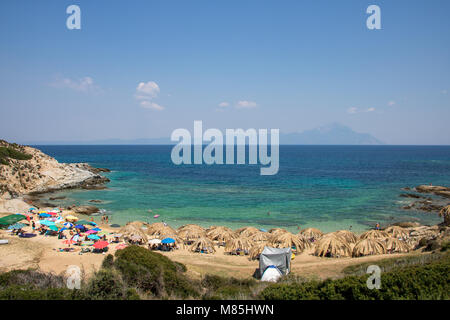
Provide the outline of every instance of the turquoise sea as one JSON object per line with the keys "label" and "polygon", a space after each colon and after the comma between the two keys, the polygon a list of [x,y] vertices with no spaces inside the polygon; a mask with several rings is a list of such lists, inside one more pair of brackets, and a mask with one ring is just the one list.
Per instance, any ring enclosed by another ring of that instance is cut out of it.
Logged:
{"label": "turquoise sea", "polygon": [[[425,224],[432,224],[441,221],[437,214],[400,209],[412,199],[400,197],[403,187],[413,187],[420,184],[450,185],[450,146],[280,146],[280,168],[278,174],[273,176],[260,176],[260,165],[173,165],[170,156],[172,146],[125,145],[115,146],[34,146],[62,162],[87,162],[94,166],[110,168],[113,172],[106,174],[111,180],[107,190],[69,190],[47,196],[52,197],[64,195],[66,199],[52,202],[60,205],[75,204],[88,204],[91,199],[103,200],[101,204],[94,204],[112,214],[112,222],[122,224],[136,219],[151,222],[164,221],[176,227],[188,223],[195,223],[207,227],[211,225],[226,225],[234,228],[249,225],[265,228],[282,227],[295,232],[299,228],[315,227],[328,231],[352,227],[354,231],[366,230],[378,222],[384,224],[399,221],[418,221]],[[158,219],[152,217],[159,213]]]}

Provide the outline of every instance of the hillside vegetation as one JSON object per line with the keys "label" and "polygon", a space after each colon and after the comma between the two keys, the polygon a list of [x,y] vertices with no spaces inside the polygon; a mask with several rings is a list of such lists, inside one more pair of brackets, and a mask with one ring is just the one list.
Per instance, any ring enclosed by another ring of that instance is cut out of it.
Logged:
{"label": "hillside vegetation", "polygon": [[209,275],[200,280],[193,280],[185,275],[186,267],[162,255],[137,246],[131,246],[105,257],[101,269],[88,279],[82,278],[80,290],[71,290],[66,287],[67,280],[64,276],[45,273],[35,270],[17,270],[0,274],[0,299],[68,299],[72,300],[143,299],[235,299],[299,300],[304,299],[323,300],[334,299],[359,300],[386,299],[450,299],[450,285],[448,275],[450,271],[450,257],[448,252],[436,252],[420,258],[380,260],[380,267],[390,270],[381,274],[381,289],[368,290],[366,283],[368,275],[360,272],[366,268],[365,263],[345,270],[349,275],[339,279],[322,281],[300,278],[292,275],[282,278],[277,284],[270,284],[251,279],[238,279]]}

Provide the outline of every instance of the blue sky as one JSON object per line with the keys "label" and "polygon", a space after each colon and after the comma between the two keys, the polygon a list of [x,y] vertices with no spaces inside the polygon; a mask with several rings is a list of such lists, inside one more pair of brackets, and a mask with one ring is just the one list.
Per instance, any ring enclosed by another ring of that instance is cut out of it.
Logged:
{"label": "blue sky", "polygon": [[[450,144],[450,34],[450,1],[255,1],[251,0],[141,1],[47,1],[1,0],[0,5],[0,137],[11,141],[86,140],[117,138],[127,139],[167,137],[176,128],[192,129],[194,120],[202,120],[206,128],[279,128],[281,132],[299,132],[337,121],[358,131],[370,133],[382,141],[393,144]],[[67,30],[66,25],[66,9],[71,3],[81,7],[81,30]],[[366,26],[366,9],[371,3],[381,7],[381,30],[368,30]]]}

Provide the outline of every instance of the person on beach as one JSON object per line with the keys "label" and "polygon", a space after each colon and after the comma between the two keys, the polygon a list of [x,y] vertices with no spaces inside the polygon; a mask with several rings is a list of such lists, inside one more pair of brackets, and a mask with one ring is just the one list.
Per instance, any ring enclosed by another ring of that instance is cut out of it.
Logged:
{"label": "person on beach", "polygon": [[380,225],[378,222],[375,227],[375,230],[380,230]]}
{"label": "person on beach", "polygon": [[32,228],[34,234],[36,230],[36,226],[34,221],[32,221]]}

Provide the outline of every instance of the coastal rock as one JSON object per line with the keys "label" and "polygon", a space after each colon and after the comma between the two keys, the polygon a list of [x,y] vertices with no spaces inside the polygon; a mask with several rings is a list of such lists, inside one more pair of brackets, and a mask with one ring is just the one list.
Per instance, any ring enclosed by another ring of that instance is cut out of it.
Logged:
{"label": "coastal rock", "polygon": [[424,193],[432,193],[439,196],[443,197],[450,198],[450,188],[442,186],[441,186],[422,185],[415,187],[415,189],[417,192]]}
{"label": "coastal rock", "polygon": [[51,197],[48,199],[52,201],[55,200],[62,200],[66,198],[65,196],[60,196],[56,197]]}
{"label": "coastal rock", "polygon": [[100,211],[99,208],[96,207],[91,205],[83,205],[81,206],[76,206],[71,208],[76,214],[91,215]]}
{"label": "coastal rock", "polygon": [[407,193],[403,193],[398,196],[402,197],[411,198],[416,198],[416,199],[420,198],[424,198],[422,196],[414,194]]}
{"label": "coastal rock", "polygon": [[422,185],[415,187],[415,189],[417,192],[426,193],[433,193],[437,191],[450,191],[450,188],[449,188],[442,186],[423,185]]}
{"label": "coastal rock", "polygon": [[108,169],[102,168],[94,168],[86,163],[76,163],[68,164],[60,163],[55,159],[34,148],[9,143],[0,139],[0,147],[11,148],[27,156],[27,160],[9,159],[5,162],[0,164],[0,198],[5,199],[15,198],[27,194],[39,194],[63,189],[74,188],[83,188],[88,189],[103,188],[103,184],[110,181],[98,173],[101,172],[108,172]]}
{"label": "coastal rock", "polygon": [[92,199],[93,200],[89,200],[89,202],[94,203],[102,203],[102,200]]}
{"label": "coastal rock", "polygon": [[397,226],[405,228],[419,227],[420,225],[420,223],[416,222],[397,222],[391,225],[396,226]]}

